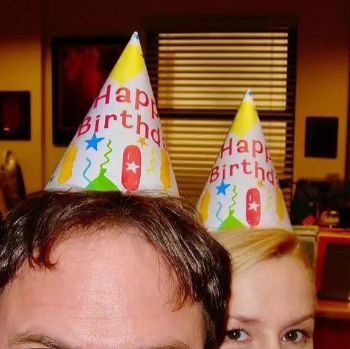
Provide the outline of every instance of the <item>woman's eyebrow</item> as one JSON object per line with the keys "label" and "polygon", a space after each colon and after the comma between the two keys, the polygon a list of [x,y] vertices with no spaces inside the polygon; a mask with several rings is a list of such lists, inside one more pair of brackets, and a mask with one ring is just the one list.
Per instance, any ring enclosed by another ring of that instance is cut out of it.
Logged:
{"label": "woman's eyebrow", "polygon": [[307,314],[300,317],[292,320],[290,323],[286,324],[285,328],[286,327],[291,327],[299,324],[307,320],[313,320],[315,318],[314,313],[309,313],[311,314]]}
{"label": "woman's eyebrow", "polygon": [[[261,319],[255,318],[237,314],[238,315],[235,315],[229,316],[229,319],[236,320],[242,323],[247,324],[255,324],[265,322]],[[286,327],[291,327],[310,319],[314,319],[314,315],[315,314],[311,313],[309,314],[303,315],[298,318],[291,320],[292,321],[288,323],[284,326]]]}
{"label": "woman's eyebrow", "polygon": [[54,338],[45,335],[35,334],[25,333],[21,333],[23,334],[18,334],[13,337],[10,341],[11,346],[12,345],[27,344],[38,344],[46,347],[52,349],[78,349],[75,347],[73,347],[66,344]]}
{"label": "woman's eyebrow", "polygon": [[229,319],[237,320],[237,321],[248,324],[255,324],[263,321],[256,318],[249,317],[242,315],[236,314],[238,315],[235,315],[229,316]]}

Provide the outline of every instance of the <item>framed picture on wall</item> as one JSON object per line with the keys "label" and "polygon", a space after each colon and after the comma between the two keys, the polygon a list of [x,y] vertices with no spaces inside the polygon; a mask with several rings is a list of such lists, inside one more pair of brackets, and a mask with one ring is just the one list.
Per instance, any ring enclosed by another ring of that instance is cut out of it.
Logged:
{"label": "framed picture on wall", "polygon": [[306,119],[305,148],[305,157],[326,158],[334,159],[337,158],[338,138],[338,126],[339,122],[337,117],[327,117],[307,116]]}
{"label": "framed picture on wall", "polygon": [[99,92],[102,86],[126,45],[130,37],[103,37],[85,38],[70,37],[68,38],[54,38],[52,44],[53,96],[53,141],[56,146],[64,146],[68,145]]}
{"label": "framed picture on wall", "polygon": [[30,116],[31,112],[30,93],[29,91],[4,91],[0,93],[0,140],[31,140],[31,120]]}

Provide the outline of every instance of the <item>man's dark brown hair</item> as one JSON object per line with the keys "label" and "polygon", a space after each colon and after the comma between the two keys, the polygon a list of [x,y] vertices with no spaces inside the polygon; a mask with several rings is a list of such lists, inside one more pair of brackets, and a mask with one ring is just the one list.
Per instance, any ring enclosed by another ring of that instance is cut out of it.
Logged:
{"label": "man's dark brown hair", "polygon": [[52,268],[53,264],[50,258],[52,250],[59,242],[75,234],[91,234],[102,229],[116,227],[136,227],[148,242],[157,250],[167,266],[170,275],[174,275],[177,283],[176,296],[176,306],[180,306],[186,301],[202,303],[204,311],[204,317],[207,329],[206,348],[213,348],[220,343],[224,334],[230,286],[230,258],[226,251],[210,236],[200,222],[195,210],[179,199],[166,197],[155,197],[125,194],[118,192],[41,192],[31,195],[10,212],[5,219],[0,236],[0,292],[15,277],[18,270],[26,260],[33,267]]}

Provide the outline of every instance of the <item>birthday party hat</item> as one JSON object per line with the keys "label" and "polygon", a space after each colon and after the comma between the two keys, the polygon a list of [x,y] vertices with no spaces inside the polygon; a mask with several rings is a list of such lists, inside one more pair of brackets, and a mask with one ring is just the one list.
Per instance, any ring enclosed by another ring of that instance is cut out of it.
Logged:
{"label": "birthday party hat", "polygon": [[164,192],[173,195],[178,195],[177,185],[164,140],[159,117],[145,62],[143,56],[138,34],[135,32],[121,55],[76,133],[67,150],[45,189],[76,189],[80,190],[123,191],[133,192],[142,190]]}
{"label": "birthday party hat", "polygon": [[203,221],[211,232],[228,229],[251,228],[278,228],[292,230],[283,196],[264,136],[253,98],[252,92],[248,90],[245,95],[224,143],[221,148],[214,167],[211,171],[203,192],[198,202],[197,207]]}

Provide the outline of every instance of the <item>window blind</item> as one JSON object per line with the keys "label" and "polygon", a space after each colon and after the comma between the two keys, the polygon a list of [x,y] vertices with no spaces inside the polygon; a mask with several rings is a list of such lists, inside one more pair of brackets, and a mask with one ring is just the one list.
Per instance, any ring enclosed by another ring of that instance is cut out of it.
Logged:
{"label": "window blind", "polygon": [[290,203],[293,171],[293,153],[296,53],[296,35],[295,30],[282,28],[275,31],[233,32],[149,33],[147,43],[147,60],[151,81],[157,100],[167,144],[181,195],[194,203],[198,200],[221,146],[224,141],[236,111],[247,88],[252,89],[270,152],[284,192],[287,207]]}

